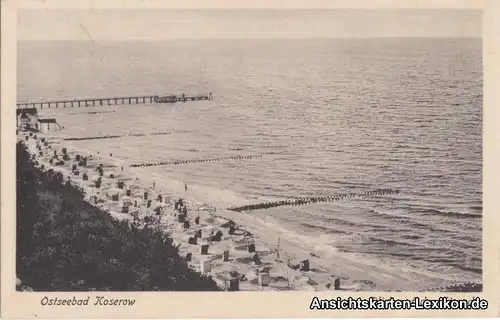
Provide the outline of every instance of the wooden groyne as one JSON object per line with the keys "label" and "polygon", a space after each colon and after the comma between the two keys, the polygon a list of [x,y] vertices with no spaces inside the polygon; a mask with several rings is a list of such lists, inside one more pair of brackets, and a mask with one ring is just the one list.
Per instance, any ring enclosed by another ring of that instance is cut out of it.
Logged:
{"label": "wooden groyne", "polygon": [[65,138],[62,140],[67,141],[74,141],[93,140],[114,139],[120,138],[131,137],[155,136],[158,135],[167,135],[172,134],[169,132],[155,132],[151,133],[136,133],[121,135],[111,135],[99,136],[81,137],[77,137]]}
{"label": "wooden groyne", "polygon": [[212,92],[207,95],[206,94],[194,95],[188,95],[184,94],[180,95],[175,95],[161,96],[157,95],[135,96],[119,97],[97,98],[75,99],[68,99],[47,101],[29,102],[16,103],[18,109],[36,108],[38,107],[42,109],[45,108],[87,107],[92,106],[104,106],[147,103],[171,103],[192,101],[213,100]]}
{"label": "wooden groyne", "polygon": [[246,156],[235,156],[215,158],[198,159],[186,160],[175,161],[165,162],[157,162],[143,163],[131,164],[130,167],[148,167],[163,166],[172,165],[189,164],[196,163],[215,162],[227,160],[239,160],[257,158],[261,158],[263,155],[250,155]]}
{"label": "wooden groyne", "polygon": [[479,282],[478,282],[466,281],[468,282],[449,284],[446,285],[435,287],[428,288],[424,291],[437,292],[482,292],[483,290],[483,284]]}
{"label": "wooden groyne", "polygon": [[398,190],[388,189],[378,189],[376,190],[360,193],[352,193],[338,194],[329,196],[307,197],[302,198],[298,198],[291,200],[287,200],[268,202],[229,208],[227,209],[232,211],[241,212],[246,212],[255,210],[266,209],[275,207],[288,206],[296,206],[313,204],[318,203],[325,203],[337,201],[350,198],[364,198],[380,196],[400,194]]}
{"label": "wooden groyne", "polygon": [[80,112],[73,112],[67,114],[69,115],[96,115],[110,113],[115,113],[115,110],[110,110],[112,111],[98,111]]}

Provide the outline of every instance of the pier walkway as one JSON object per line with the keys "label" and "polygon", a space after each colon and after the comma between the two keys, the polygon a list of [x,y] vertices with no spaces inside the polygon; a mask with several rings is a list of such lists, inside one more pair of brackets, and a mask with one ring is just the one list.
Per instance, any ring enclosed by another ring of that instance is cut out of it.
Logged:
{"label": "pier walkway", "polygon": [[34,108],[40,107],[42,110],[45,106],[49,108],[53,107],[57,108],[62,107],[64,108],[69,107],[85,107],[92,106],[117,105],[147,103],[170,103],[205,100],[214,100],[211,93],[207,95],[203,94],[199,95],[175,95],[161,96],[157,95],[139,96],[118,97],[98,98],[74,99],[55,100],[49,101],[27,102],[17,103],[17,109]]}

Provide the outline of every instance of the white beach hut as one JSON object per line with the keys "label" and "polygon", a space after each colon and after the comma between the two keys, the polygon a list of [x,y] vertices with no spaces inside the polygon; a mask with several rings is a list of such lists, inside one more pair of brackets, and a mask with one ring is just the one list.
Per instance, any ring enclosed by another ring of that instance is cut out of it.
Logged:
{"label": "white beach hut", "polygon": [[134,203],[133,202],[130,197],[126,196],[123,196],[121,202],[122,200],[122,206],[133,206]]}
{"label": "white beach hut", "polygon": [[56,128],[60,130],[63,128],[57,123],[57,122],[55,118],[47,118],[45,119],[38,119],[39,129],[42,132],[48,132]]}
{"label": "white beach hut", "polygon": [[122,193],[122,190],[117,188],[111,188],[106,191],[106,197],[112,200],[113,201],[119,201],[121,197]]}
{"label": "white beach hut", "polygon": [[207,259],[201,261],[200,270],[201,268],[201,273],[207,273],[211,272],[212,263],[211,260]]}

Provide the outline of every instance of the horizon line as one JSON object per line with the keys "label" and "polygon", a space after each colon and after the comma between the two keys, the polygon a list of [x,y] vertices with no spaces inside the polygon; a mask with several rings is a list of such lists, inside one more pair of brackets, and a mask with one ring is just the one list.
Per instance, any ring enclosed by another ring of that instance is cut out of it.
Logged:
{"label": "horizon line", "polygon": [[17,42],[92,42],[117,42],[140,41],[184,41],[196,41],[219,40],[244,41],[267,40],[271,41],[290,40],[350,40],[357,39],[355,40],[382,39],[455,39],[483,39],[483,35],[479,36],[463,36],[465,37],[457,36],[372,36],[336,37],[307,37],[288,38],[284,37],[276,38],[210,38],[178,38],[156,39],[153,38],[149,39],[140,38],[136,39],[91,39],[93,40],[85,39],[17,39]]}

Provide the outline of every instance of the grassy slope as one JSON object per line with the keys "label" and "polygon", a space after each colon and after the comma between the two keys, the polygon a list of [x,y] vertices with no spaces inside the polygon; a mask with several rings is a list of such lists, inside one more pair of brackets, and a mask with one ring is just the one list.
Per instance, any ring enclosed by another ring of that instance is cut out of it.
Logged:
{"label": "grassy slope", "polygon": [[190,269],[185,261],[179,256],[176,248],[171,245],[169,239],[161,233],[148,229],[136,230],[126,222],[118,222],[106,213],[84,201],[81,191],[73,186],[63,185],[61,176],[50,172],[42,172],[34,167],[30,160],[30,156],[22,144],[17,144],[17,276],[35,291],[75,291],[102,290],[121,291],[150,291],[154,290],[171,291],[218,290],[216,283],[210,278]]}

